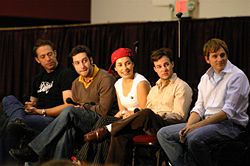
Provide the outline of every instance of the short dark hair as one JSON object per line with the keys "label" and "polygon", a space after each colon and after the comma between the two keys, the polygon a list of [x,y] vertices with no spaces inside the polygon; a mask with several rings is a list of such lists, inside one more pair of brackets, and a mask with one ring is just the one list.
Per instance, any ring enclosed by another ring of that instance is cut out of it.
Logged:
{"label": "short dark hair", "polygon": [[37,57],[37,52],[36,52],[38,48],[42,46],[48,45],[53,49],[51,50],[55,50],[55,48],[54,43],[53,43],[49,40],[42,39],[38,39],[35,44],[33,48],[33,56],[36,57]]}
{"label": "short dark hair", "polygon": [[173,59],[173,53],[171,49],[169,48],[160,48],[160,49],[153,51],[151,55],[151,61],[153,62],[157,61],[163,57],[163,56],[167,56],[165,57],[169,58],[170,62],[171,62],[175,61]]}
{"label": "short dark hair", "polygon": [[71,52],[70,55],[72,57],[79,53],[86,53],[88,58],[91,58],[92,56],[90,49],[86,46],[84,45],[78,45],[74,47]]}
{"label": "short dark hair", "polygon": [[209,55],[209,53],[218,51],[221,48],[223,48],[227,55],[228,56],[229,56],[229,52],[227,44],[222,40],[217,38],[213,38],[209,40],[204,44],[203,51],[203,55],[208,57]]}

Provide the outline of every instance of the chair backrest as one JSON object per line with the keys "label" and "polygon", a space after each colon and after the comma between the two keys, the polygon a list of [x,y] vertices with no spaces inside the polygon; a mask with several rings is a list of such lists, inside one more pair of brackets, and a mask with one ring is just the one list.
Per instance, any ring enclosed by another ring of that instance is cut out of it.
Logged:
{"label": "chair backrest", "polygon": [[198,95],[198,89],[196,84],[189,84],[189,85],[192,89],[193,93],[192,98],[192,102],[191,102],[189,110],[188,115],[186,120],[188,120],[189,116],[190,116],[190,112],[194,106],[196,102]]}

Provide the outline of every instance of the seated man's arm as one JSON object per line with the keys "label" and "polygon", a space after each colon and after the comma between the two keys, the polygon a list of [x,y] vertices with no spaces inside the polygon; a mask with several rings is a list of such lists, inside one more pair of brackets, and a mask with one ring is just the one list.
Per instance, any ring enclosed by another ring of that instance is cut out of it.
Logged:
{"label": "seated man's arm", "polygon": [[116,100],[116,94],[114,86],[115,80],[113,77],[104,77],[101,82],[100,85],[100,87],[98,87],[99,101],[100,102],[94,105],[89,105],[87,108],[91,110],[96,112],[102,116],[104,116],[108,114],[108,113],[112,108]]}
{"label": "seated man's arm", "polygon": [[64,104],[63,104],[53,107],[45,109],[40,109],[36,108],[36,104],[37,106],[38,99],[32,96],[30,98],[30,102],[25,102],[25,106],[27,111],[28,112],[32,114],[44,115],[53,117],[58,116],[63,109],[69,106],[72,106],[72,104],[68,104],[66,101],[67,98],[72,98],[72,94],[71,90],[66,90],[62,92],[62,93]]}
{"label": "seated man's arm", "polygon": [[[227,119],[227,116],[225,112],[223,111],[218,111],[220,112],[213,114],[215,115],[212,115],[207,118],[196,123],[194,122],[197,122],[190,119],[192,119],[191,116],[188,124],[187,122],[187,125],[192,124],[193,126],[193,128],[199,128],[203,126],[205,126],[209,124],[217,123]],[[193,113],[196,114],[198,113],[192,112],[193,115]],[[193,121],[192,123],[190,122]]]}
{"label": "seated man's arm", "polygon": [[54,117],[59,115],[61,111],[65,108],[69,106],[72,106],[72,104],[68,104],[66,101],[67,98],[72,98],[72,91],[70,90],[66,90],[62,92],[62,93],[64,104],[60,105],[50,108],[46,109],[46,115]]}
{"label": "seated man's arm", "polygon": [[166,115],[164,118],[165,119],[171,123],[180,123],[185,121],[188,115],[190,106],[192,101],[192,89],[186,84],[178,86],[178,87],[175,94],[174,103],[174,109],[172,113]]}
{"label": "seated man's arm", "polygon": [[[43,109],[42,110],[43,107],[42,106],[40,110],[36,108],[39,101],[39,98],[33,96],[37,96],[37,87],[35,84],[36,81],[33,81],[33,88],[32,95],[30,98],[30,102],[33,103],[33,108],[27,111],[30,112],[32,114],[37,114],[51,116],[53,117],[58,116],[63,109],[69,106],[71,106],[71,104],[67,104],[66,99],[68,98],[72,98],[72,89],[71,91],[72,83],[75,79],[75,75],[71,70],[67,69],[64,69],[66,70],[61,71],[59,75],[58,74],[59,84],[60,85],[56,84],[56,86],[58,86],[57,94],[63,93],[62,94],[62,99],[59,99],[60,101],[59,105],[52,104],[54,105],[49,108]],[[54,103],[55,102],[54,99],[49,100],[50,103]],[[63,99],[63,103],[61,102]],[[36,80],[36,79],[37,78],[33,79]]]}
{"label": "seated man's arm", "polygon": [[71,87],[72,89],[72,83],[75,79],[76,77],[72,70],[68,69],[67,69],[62,72],[61,71],[60,77],[63,79],[60,79],[60,87],[62,95],[63,103],[64,104],[59,105],[49,108],[46,109],[46,115],[50,116],[55,117],[59,115],[63,109],[69,106],[72,106],[72,104],[68,104],[66,101],[67,98],[72,98],[72,92]]}
{"label": "seated man's arm", "polygon": [[238,115],[243,113],[244,115],[244,110],[246,113],[246,107],[244,107],[248,105],[248,96],[249,90],[248,81],[245,75],[235,75],[237,76],[233,77],[227,85],[227,90],[225,93],[225,103],[221,111],[218,112],[202,120],[197,122],[197,121],[192,120],[192,114],[197,114],[198,117],[200,115],[196,112],[192,112],[187,124],[187,125],[189,129],[185,132],[187,133],[197,128],[198,128],[211,124],[218,123],[227,119],[232,119],[239,124],[240,124],[241,120],[244,120],[238,118],[239,116]]}
{"label": "seated man's arm", "polygon": [[203,126],[205,126],[209,124],[216,123],[217,123],[226,119],[227,119],[226,113],[222,111],[219,112],[211,116],[210,117],[200,121],[201,118],[197,112],[191,112],[191,114],[186,125],[183,129],[181,129],[179,133],[180,137],[180,141],[183,143],[185,142],[186,136],[189,133],[194,130]]}

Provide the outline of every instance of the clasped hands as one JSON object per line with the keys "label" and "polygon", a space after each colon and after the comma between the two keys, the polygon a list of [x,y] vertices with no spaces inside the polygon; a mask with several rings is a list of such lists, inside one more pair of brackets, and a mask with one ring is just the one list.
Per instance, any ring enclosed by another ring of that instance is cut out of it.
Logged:
{"label": "clasped hands", "polygon": [[36,106],[36,103],[31,101],[31,103],[29,100],[27,103],[26,101],[24,106],[25,112],[26,112],[30,114],[41,114],[42,110],[41,109],[37,109],[35,106]]}
{"label": "clasped hands", "polygon": [[179,138],[181,143],[185,143],[187,134],[194,130],[196,127],[196,125],[194,124],[190,125],[187,125],[179,131]]}
{"label": "clasped hands", "polygon": [[123,119],[124,119],[132,115],[133,114],[135,113],[133,111],[123,110],[121,111],[119,111],[116,115],[116,117]]}

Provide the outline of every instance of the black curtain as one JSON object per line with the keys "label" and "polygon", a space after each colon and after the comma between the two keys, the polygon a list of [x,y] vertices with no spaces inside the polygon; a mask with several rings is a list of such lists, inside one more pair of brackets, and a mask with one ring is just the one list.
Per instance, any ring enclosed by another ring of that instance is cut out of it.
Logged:
{"label": "black curtain", "polygon": [[33,77],[39,70],[39,66],[34,60],[32,56],[32,49],[35,42],[38,38],[42,38],[49,39],[56,44],[59,62],[67,66],[72,67],[68,54],[73,47],[78,44],[84,44],[91,48],[94,55],[94,61],[100,68],[108,69],[110,62],[110,56],[113,51],[119,47],[127,47],[134,48],[133,43],[138,42],[138,53],[135,59],[137,71],[145,76],[153,85],[158,78],[154,72],[150,60],[150,55],[152,51],[162,47],[168,47],[174,50],[175,58],[175,70],[179,77],[186,81],[192,86],[196,86],[201,76],[208,67],[203,59],[202,52],[203,44],[209,39],[215,37],[225,40],[229,47],[230,53],[229,60],[243,70],[250,79],[250,70],[248,66],[250,62],[249,56],[250,52],[250,17],[235,17],[231,18],[199,19],[185,19],[181,20],[181,57],[178,57],[178,40],[177,31],[178,21],[158,22],[132,23],[106,24],[95,25],[63,26],[53,26],[7,29],[0,28],[0,93],[1,97],[10,94],[14,95],[21,99],[24,94],[28,95],[30,92],[31,81]]}

